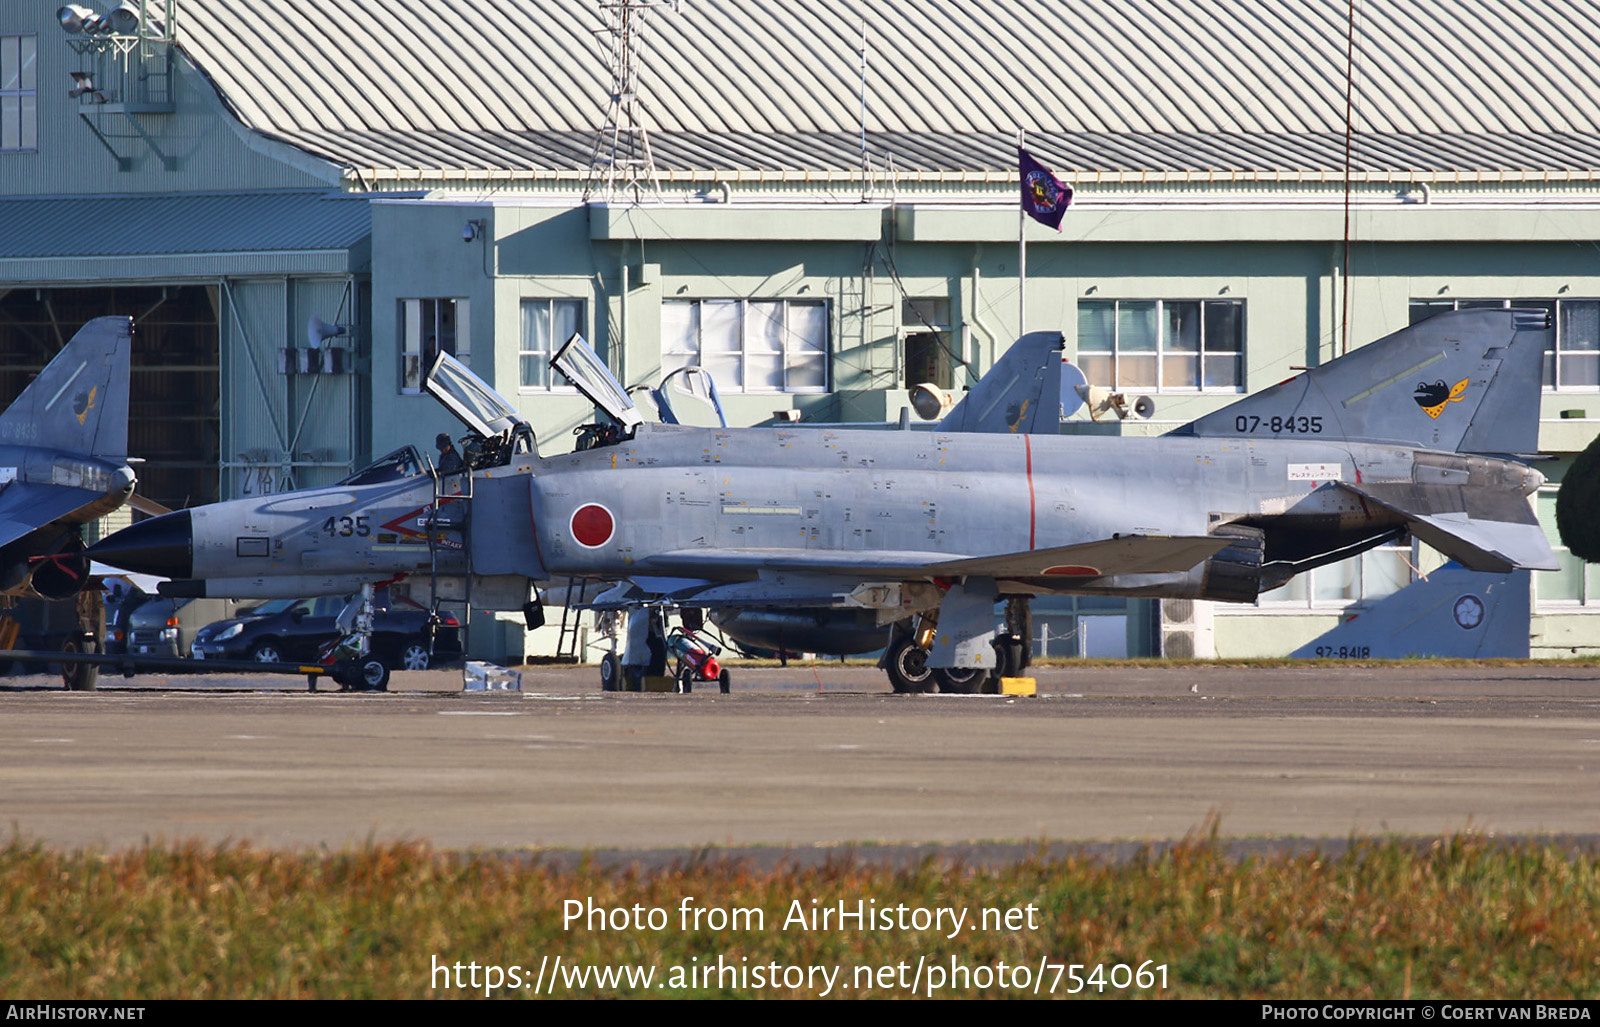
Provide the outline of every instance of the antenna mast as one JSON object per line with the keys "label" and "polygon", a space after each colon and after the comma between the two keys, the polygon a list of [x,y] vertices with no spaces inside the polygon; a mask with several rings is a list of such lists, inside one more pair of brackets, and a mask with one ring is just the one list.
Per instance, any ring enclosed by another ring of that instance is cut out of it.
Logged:
{"label": "antenna mast", "polygon": [[605,123],[599,131],[591,156],[589,177],[583,197],[586,202],[599,190],[606,202],[614,202],[618,192],[632,190],[634,201],[639,202],[646,186],[659,201],[661,190],[643,114],[644,104],[639,94],[639,78],[644,62],[643,30],[645,17],[651,8],[668,7],[677,12],[682,0],[601,0],[599,5],[606,13],[608,25],[600,31],[607,37],[611,89]]}

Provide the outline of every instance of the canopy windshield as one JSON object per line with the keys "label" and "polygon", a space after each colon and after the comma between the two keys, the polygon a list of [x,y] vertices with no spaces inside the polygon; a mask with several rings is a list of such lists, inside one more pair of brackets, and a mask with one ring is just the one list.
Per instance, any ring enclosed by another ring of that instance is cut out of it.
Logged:
{"label": "canopy windshield", "polygon": [[444,352],[440,352],[424,383],[426,390],[443,404],[474,432],[487,439],[497,437],[508,429],[527,424],[509,403],[455,358]]}
{"label": "canopy windshield", "polygon": [[574,333],[552,358],[551,363],[587,398],[598,408],[624,429],[630,431],[643,422],[643,418],[620,384],[580,334]]}

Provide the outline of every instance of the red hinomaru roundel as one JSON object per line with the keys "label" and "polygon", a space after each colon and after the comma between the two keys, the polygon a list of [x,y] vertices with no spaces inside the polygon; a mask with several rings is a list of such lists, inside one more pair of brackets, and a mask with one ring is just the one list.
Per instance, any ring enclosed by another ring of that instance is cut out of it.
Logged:
{"label": "red hinomaru roundel", "polygon": [[581,545],[588,548],[595,548],[603,545],[610,540],[614,532],[615,520],[611,512],[602,505],[591,503],[578,508],[572,516],[570,525],[573,538]]}

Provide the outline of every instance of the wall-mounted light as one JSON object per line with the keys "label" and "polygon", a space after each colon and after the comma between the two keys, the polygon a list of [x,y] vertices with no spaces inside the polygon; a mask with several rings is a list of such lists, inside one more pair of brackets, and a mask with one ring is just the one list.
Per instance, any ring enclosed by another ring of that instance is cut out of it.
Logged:
{"label": "wall-mounted light", "polygon": [[469,243],[479,238],[483,235],[486,225],[486,219],[477,218],[466,221],[462,234],[463,243]]}

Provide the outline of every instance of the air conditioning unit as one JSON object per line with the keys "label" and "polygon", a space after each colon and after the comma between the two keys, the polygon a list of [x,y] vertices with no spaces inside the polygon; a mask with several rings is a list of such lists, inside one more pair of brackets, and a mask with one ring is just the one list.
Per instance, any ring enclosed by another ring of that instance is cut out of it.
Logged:
{"label": "air conditioning unit", "polygon": [[1215,657],[1214,613],[1212,603],[1204,600],[1170,599],[1160,601],[1161,656],[1172,659],[1210,659]]}

